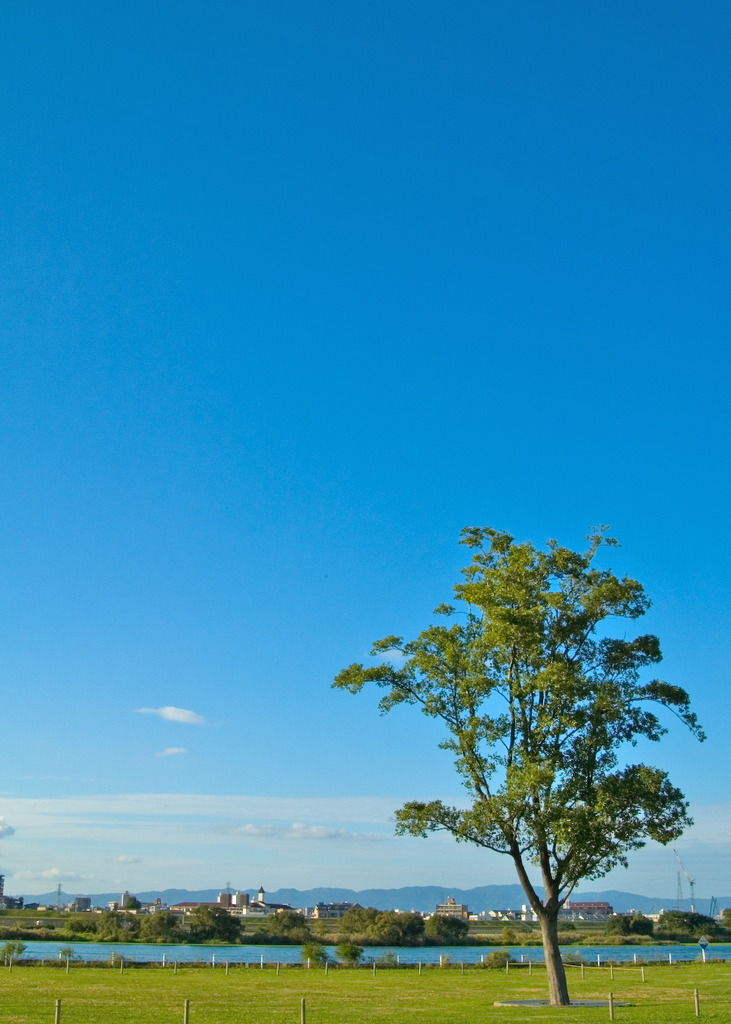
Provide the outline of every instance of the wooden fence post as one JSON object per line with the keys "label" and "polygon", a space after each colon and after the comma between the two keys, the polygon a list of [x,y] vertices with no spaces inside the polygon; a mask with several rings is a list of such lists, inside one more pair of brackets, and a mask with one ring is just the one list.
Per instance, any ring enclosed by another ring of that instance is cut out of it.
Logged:
{"label": "wooden fence post", "polygon": [[56,998],[55,1003],[54,1024],[60,1024],[61,1008],[61,1000]]}
{"label": "wooden fence post", "polygon": [[189,1007],[190,1003],[189,999],[184,999],[183,1016],[183,1024],[189,1024]]}
{"label": "wooden fence post", "polygon": [[700,1016],[699,993],[698,989],[694,989],[694,996],[695,1014],[696,1018]]}
{"label": "wooden fence post", "polygon": [[614,1021],[614,1008],[613,995],[611,991],[609,994],[609,1017],[610,1021]]}
{"label": "wooden fence post", "polygon": [[300,1024],[306,1024],[306,1002],[304,996],[301,1000],[301,1015]]}

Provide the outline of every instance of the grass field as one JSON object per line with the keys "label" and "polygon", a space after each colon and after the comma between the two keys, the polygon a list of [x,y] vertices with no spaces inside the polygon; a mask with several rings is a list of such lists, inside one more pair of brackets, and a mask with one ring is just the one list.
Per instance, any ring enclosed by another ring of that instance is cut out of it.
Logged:
{"label": "grass field", "polygon": [[[165,1024],[182,1021],[184,1001],[189,1000],[189,1024],[300,1024],[301,998],[306,999],[306,1024],[428,1024],[474,1024],[481,1021],[538,1022],[608,1021],[608,1008],[572,1008],[494,1007],[494,1000],[546,998],[546,982],[544,970],[512,969],[508,975],[499,970],[447,968],[416,969],[378,969],[375,975],[368,969],[281,969],[236,968],[182,967],[175,975],[172,968],[96,968],[75,964],[67,975],[62,968],[17,965],[11,970],[0,968],[0,1023],[9,1024],[53,1024],[56,999],[61,999],[60,1024]],[[633,1004],[614,1008],[614,1021],[630,1024],[680,1024],[696,1020],[693,989],[699,989],[701,1020],[726,1023],[731,1019],[731,964],[717,963],[646,967],[644,984],[638,969],[615,969],[611,980],[609,968],[587,969],[583,980],[578,969],[568,968],[571,999],[607,999],[610,990],[615,1000]]]}

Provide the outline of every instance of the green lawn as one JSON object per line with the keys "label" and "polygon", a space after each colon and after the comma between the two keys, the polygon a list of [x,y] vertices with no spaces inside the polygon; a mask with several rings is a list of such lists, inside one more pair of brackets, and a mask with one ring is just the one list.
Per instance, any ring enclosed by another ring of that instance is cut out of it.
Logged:
{"label": "green lawn", "polygon": [[[184,1000],[190,1000],[190,1024],[300,1024],[300,999],[306,998],[306,1024],[417,1024],[421,1021],[438,1024],[477,1024],[481,1021],[540,1022],[608,1021],[608,1008],[495,1008],[495,999],[544,998],[546,993],[545,971],[534,968],[530,977],[526,969],[512,969],[507,976],[503,971],[467,968],[463,975],[458,967],[401,970],[378,969],[374,977],[370,969],[287,969],[231,967],[228,977],[223,967],[180,967],[176,975],[171,968],[92,968],[76,964],[67,975],[62,968],[16,966],[0,969],[0,1024],[53,1024],[55,1000],[61,999],[61,1024],[159,1024],[182,1021]],[[630,1007],[615,1007],[615,1021],[636,1024],[680,1024],[696,1020],[692,990],[699,989],[702,1021],[731,1021],[731,965],[711,963],[646,967],[644,984],[637,969],[615,967],[612,981],[608,968],[586,969],[583,981],[578,969],[569,968],[570,993],[573,999],[606,999],[611,990],[615,1000],[632,1002]]]}

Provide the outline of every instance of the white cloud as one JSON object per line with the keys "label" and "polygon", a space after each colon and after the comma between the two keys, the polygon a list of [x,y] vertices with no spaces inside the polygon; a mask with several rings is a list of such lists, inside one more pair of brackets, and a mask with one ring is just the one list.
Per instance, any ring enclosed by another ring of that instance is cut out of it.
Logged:
{"label": "white cloud", "polygon": [[85,875],[69,871],[63,871],[55,867],[42,871],[35,871],[26,870],[15,872],[14,877],[15,879],[27,881],[32,880],[71,881],[79,881],[92,879],[93,875]]}
{"label": "white cloud", "polygon": [[232,827],[226,830],[230,834],[246,838],[276,838],[286,840],[334,840],[359,841],[363,840],[384,839],[384,833],[360,833],[341,828],[335,828],[318,825],[308,825],[301,823],[293,823],[288,826],[269,824],[258,825],[250,824]]}
{"label": "white cloud", "polygon": [[377,825],[387,825],[391,830],[394,809],[404,802],[404,797],[294,797],[169,793],[142,793],[138,794],[103,794],[49,798],[32,798],[10,797],[4,800],[5,808],[11,811],[19,827],[48,830],[59,826],[76,825],[92,820],[111,823],[120,820],[214,820],[271,822],[286,823],[296,821],[315,825],[324,822],[342,826],[351,823]]}
{"label": "white cloud", "polygon": [[156,715],[168,721],[186,724],[202,725],[206,722],[204,717],[192,711],[172,706],[165,706],[158,708],[140,708],[136,709],[137,713]]}
{"label": "white cloud", "polygon": [[14,834],[16,829],[6,822],[4,817],[0,817],[0,838],[4,838]]}
{"label": "white cloud", "polygon": [[180,755],[187,753],[187,749],[178,747],[169,747],[155,754],[156,757],[166,757]]}
{"label": "white cloud", "polygon": [[120,855],[114,858],[114,863],[133,864],[142,863],[142,859],[136,855]]}

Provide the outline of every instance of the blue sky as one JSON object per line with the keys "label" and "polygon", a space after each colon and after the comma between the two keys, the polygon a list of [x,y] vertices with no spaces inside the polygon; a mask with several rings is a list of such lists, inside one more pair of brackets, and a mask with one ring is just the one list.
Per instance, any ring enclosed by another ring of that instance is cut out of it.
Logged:
{"label": "blue sky", "polygon": [[[9,892],[166,887],[475,885],[514,881],[510,862],[441,840],[395,839],[390,815],[403,799],[460,796],[435,725],[402,709],[381,720],[373,698],[330,691],[332,677],[384,634],[415,634],[450,593],[466,554],[456,543],[464,525],[492,525],[541,544],[548,536],[578,547],[591,526],[606,522],[623,545],[606,564],[643,580],[655,604],[642,625],[663,640],[665,678],[688,688],[709,736],[702,746],[678,728],[651,755],[689,795],[697,824],[676,846],[703,897],[730,891],[731,813],[725,769],[729,714],[728,369],[730,240],[728,111],[731,16],[727,3],[631,2],[268,2],[29,3],[0,15],[0,238],[5,263],[0,286],[0,695],[4,722],[0,764],[0,865]],[[674,897],[677,865],[671,848],[646,849],[606,885]]]}

